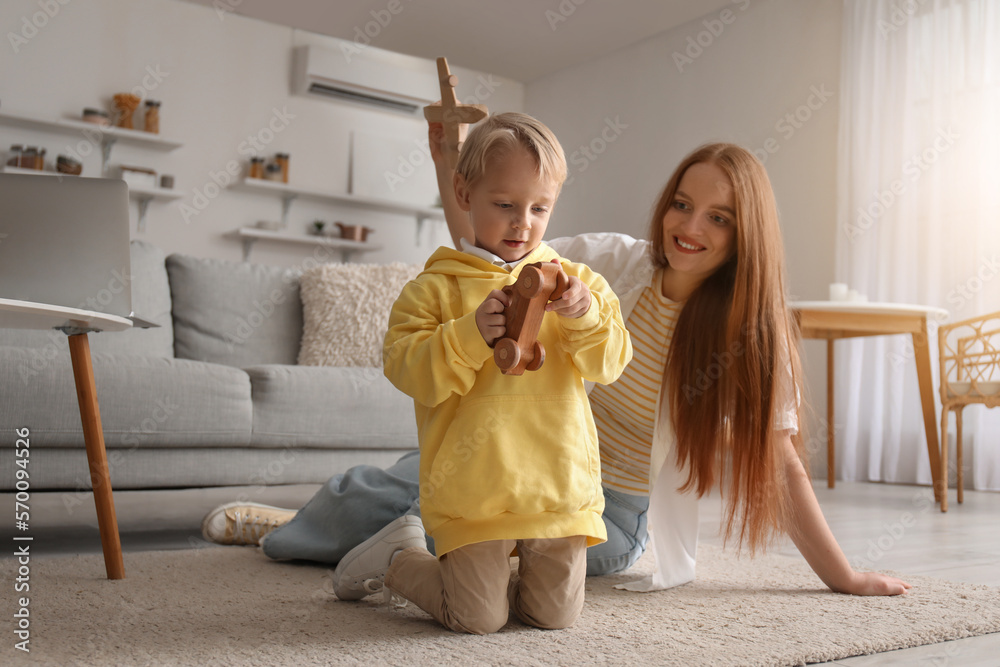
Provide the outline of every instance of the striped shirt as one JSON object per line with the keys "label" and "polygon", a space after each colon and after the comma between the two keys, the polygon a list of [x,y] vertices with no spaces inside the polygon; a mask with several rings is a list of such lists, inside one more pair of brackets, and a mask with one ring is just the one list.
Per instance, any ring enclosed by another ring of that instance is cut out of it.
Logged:
{"label": "striped shirt", "polygon": [[658,398],[670,342],[683,303],[675,302],[663,296],[660,289],[663,269],[657,271],[651,284],[646,286],[626,323],[633,347],[633,358],[619,379],[610,385],[596,385],[589,395],[599,438],[603,484],[611,488],[632,495],[648,495],[650,457]]}

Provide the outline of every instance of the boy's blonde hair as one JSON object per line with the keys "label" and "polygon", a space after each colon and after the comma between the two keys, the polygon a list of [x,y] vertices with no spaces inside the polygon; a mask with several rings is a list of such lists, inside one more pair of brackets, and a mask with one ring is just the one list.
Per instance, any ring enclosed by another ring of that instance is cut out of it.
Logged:
{"label": "boy's blonde hair", "polygon": [[540,179],[551,179],[561,187],[567,176],[567,165],[563,149],[552,131],[542,123],[529,115],[513,112],[506,112],[491,115],[476,125],[469,133],[462,147],[456,171],[461,174],[469,186],[473,185],[485,175],[487,162],[494,157],[505,155],[517,147],[525,148],[535,159],[537,166],[537,174]]}

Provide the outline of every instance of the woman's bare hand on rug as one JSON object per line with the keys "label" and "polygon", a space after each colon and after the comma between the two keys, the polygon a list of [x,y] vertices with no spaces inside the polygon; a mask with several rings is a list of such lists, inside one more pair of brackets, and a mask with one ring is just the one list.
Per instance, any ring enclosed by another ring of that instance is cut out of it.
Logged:
{"label": "woman's bare hand on rug", "polygon": [[782,435],[785,444],[787,488],[790,502],[794,510],[789,534],[803,556],[822,581],[835,592],[859,595],[903,595],[910,585],[896,578],[873,572],[858,572],[853,569],[829,528],[812,488],[812,484],[791,441],[790,435],[786,432]]}
{"label": "woman's bare hand on rug", "polygon": [[911,585],[897,578],[875,572],[855,572],[847,589],[840,592],[857,595],[874,596],[888,596],[905,594]]}

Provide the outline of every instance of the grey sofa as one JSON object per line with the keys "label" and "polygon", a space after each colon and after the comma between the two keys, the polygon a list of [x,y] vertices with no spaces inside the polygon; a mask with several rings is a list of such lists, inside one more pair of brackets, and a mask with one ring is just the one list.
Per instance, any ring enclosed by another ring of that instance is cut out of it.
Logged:
{"label": "grey sofa", "polygon": [[[142,489],[268,485],[321,482],[355,464],[387,465],[418,445],[412,401],[390,385],[380,369],[296,366],[303,323],[297,273],[285,269],[164,253],[146,242],[131,242],[133,310],[162,327],[89,335],[113,489]],[[0,492],[15,489],[14,429],[29,427],[31,490],[88,489],[90,482],[67,342],[60,332],[0,330],[0,470]]]}

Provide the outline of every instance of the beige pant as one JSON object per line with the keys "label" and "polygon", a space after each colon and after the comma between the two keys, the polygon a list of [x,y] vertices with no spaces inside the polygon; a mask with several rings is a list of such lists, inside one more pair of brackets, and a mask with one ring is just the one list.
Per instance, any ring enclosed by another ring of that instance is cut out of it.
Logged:
{"label": "beige pant", "polygon": [[[555,629],[569,627],[579,616],[583,608],[586,570],[586,537],[574,536],[569,538],[490,541],[468,545],[447,553],[439,559],[423,548],[415,547],[400,552],[393,561],[385,577],[385,586],[414,603],[452,631],[482,634],[494,632],[506,625],[510,609],[525,623],[542,628]],[[519,556],[518,574],[511,576],[509,556],[516,545]]]}

